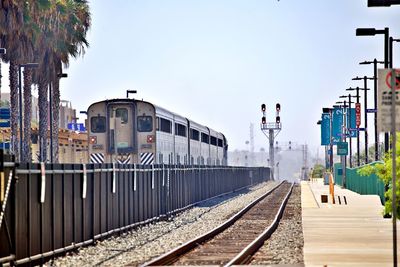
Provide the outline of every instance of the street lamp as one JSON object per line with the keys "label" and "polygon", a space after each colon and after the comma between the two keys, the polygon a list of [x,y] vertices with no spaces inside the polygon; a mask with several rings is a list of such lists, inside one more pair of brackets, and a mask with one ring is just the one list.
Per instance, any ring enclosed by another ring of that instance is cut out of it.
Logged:
{"label": "street lamp", "polygon": [[[359,158],[360,150],[360,145],[359,132],[357,132],[357,164],[358,166],[362,165],[360,163],[360,156]],[[355,88],[350,87],[345,90],[347,91],[356,91],[356,103],[359,104],[359,97],[360,99],[359,92],[360,88],[359,87],[355,87]],[[350,113],[351,114],[351,111],[349,111]],[[351,115],[350,117],[351,120]],[[358,128],[357,126],[356,128]],[[352,133],[352,130],[351,131]]]}
{"label": "street lamp", "polygon": [[[54,156],[53,153],[53,139],[54,135],[53,122],[53,105],[52,101],[53,96],[52,89],[52,84],[50,81],[49,88],[49,103],[50,121],[50,162],[53,163]],[[64,78],[68,77],[68,74],[64,73],[59,73],[58,75],[57,73],[57,78]]]}
{"label": "street lamp", "polygon": [[22,158],[23,133],[23,122],[22,103],[22,68],[29,68],[34,69],[32,68],[36,68],[40,65],[37,63],[28,63],[24,64],[20,64],[19,67],[19,113],[20,139],[19,158],[20,162]]}
{"label": "street lamp", "polygon": [[400,0],[368,0],[368,7],[390,7],[392,5],[398,5],[400,4]]}
{"label": "street lamp", "polygon": [[[352,103],[351,99],[352,97],[354,98],[357,96],[353,96],[350,94],[346,95],[343,95],[339,97],[342,98],[348,98],[348,110],[349,114],[347,116],[347,130],[349,133],[349,164],[351,169],[353,167],[352,162],[352,139],[349,128],[351,128],[351,123],[350,125],[351,119],[351,103]],[[345,104],[346,106],[346,103]]]}
{"label": "street lamp", "polygon": [[[340,157],[341,161],[343,178],[343,182],[342,184],[345,189],[346,187],[346,166],[347,162],[346,155],[341,155]],[[340,107],[342,108],[342,112],[344,119],[346,115],[346,113],[345,111],[348,106],[347,105],[346,100],[342,101],[337,101],[336,104],[340,104]],[[345,130],[345,125],[346,121],[347,120],[343,119],[342,130],[341,132],[342,134],[340,141],[343,142],[346,140],[344,135],[346,131]]]}
{"label": "street lamp", "polygon": [[[389,64],[389,29],[390,28],[386,27],[385,28],[381,30],[377,30],[374,28],[360,28],[356,29],[356,36],[374,36],[377,34],[383,34],[384,36],[384,68],[388,68]],[[389,149],[389,134],[385,132],[384,139],[385,147],[385,151],[386,153]]]}
{"label": "street lamp", "polygon": [[375,78],[373,77],[366,77],[368,76],[361,77],[363,78],[357,76],[351,80],[363,80],[364,82],[364,87],[362,90],[361,88],[359,89],[364,91],[364,124],[365,130],[364,128],[365,136],[365,163],[366,165],[369,161],[368,154],[368,121],[367,117],[368,113],[367,102],[367,91],[371,89],[368,89],[367,86],[367,80],[375,80]]}
{"label": "street lamp", "polygon": [[377,129],[377,64],[384,64],[384,61],[378,61],[376,58],[372,61],[366,61],[358,63],[361,65],[366,65],[373,64],[374,66],[374,78],[373,76],[374,82],[374,107],[373,111],[374,115],[374,125],[375,153],[375,161],[378,161],[379,159],[379,152],[378,154],[379,148],[379,137]]}

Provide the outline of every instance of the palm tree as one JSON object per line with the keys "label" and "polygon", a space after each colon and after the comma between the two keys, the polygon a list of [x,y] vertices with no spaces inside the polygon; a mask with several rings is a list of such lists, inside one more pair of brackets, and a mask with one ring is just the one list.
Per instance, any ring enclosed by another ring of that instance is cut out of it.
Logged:
{"label": "palm tree", "polygon": [[21,58],[18,44],[19,40],[21,26],[23,22],[23,5],[15,1],[5,0],[1,0],[0,5],[0,35],[1,43],[8,49],[8,53],[2,57],[7,62],[9,62],[10,95],[11,123],[11,149],[14,153],[18,151],[18,142],[17,138],[18,122],[18,66],[21,63],[17,61]]}
{"label": "palm tree", "polygon": [[[54,111],[51,115],[54,119],[55,132],[53,136],[55,142],[56,152],[58,148],[59,93],[59,79],[57,74],[62,72],[62,62],[67,66],[71,55],[75,57],[82,54],[87,46],[86,33],[90,26],[90,15],[87,0],[28,0],[24,1],[10,0],[0,0],[0,41],[9,51],[6,59],[10,64],[10,91],[12,148],[14,152],[18,151],[17,133],[18,125],[18,76],[19,64],[32,60],[34,53],[36,62],[40,63],[40,72],[35,76],[33,81],[38,84],[39,92],[39,132],[41,148],[41,161],[46,161],[47,157],[48,117],[47,90],[50,83],[54,84]],[[32,71],[24,71],[25,85],[24,89],[25,95],[24,99],[25,105],[25,124],[24,153],[23,160],[30,161],[31,97],[30,87],[32,79]]]}

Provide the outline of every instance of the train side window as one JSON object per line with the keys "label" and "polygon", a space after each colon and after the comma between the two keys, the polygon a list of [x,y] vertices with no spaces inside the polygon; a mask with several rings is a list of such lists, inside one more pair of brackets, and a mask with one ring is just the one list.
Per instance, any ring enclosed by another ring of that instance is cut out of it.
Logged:
{"label": "train side window", "polygon": [[218,139],[218,145],[219,147],[223,147],[223,140],[222,139]]}
{"label": "train side window", "polygon": [[160,118],[160,131],[168,133],[172,133],[172,122],[166,119],[162,118]]}
{"label": "train side window", "polygon": [[206,133],[201,133],[201,140],[204,144],[205,143],[209,144],[209,135],[205,134]]}
{"label": "train side window", "polygon": [[96,117],[91,117],[91,132],[96,133],[105,133],[106,131],[106,117],[102,116],[94,116]]}
{"label": "train side window", "polygon": [[210,141],[211,145],[212,145],[216,146],[217,144],[217,138],[212,136],[211,137]]}
{"label": "train side window", "polygon": [[187,130],[186,126],[178,123],[175,123],[175,135],[181,136],[183,137],[187,137],[187,133],[185,132],[187,132],[186,128]]}
{"label": "train side window", "polygon": [[151,132],[153,129],[153,120],[151,116],[138,116],[137,122],[137,126],[138,132]]}
{"label": "train side window", "polygon": [[128,112],[127,108],[117,108],[116,111],[116,116],[117,118],[121,118],[121,123],[124,124],[128,123]]}
{"label": "train side window", "polygon": [[199,137],[200,135],[199,131],[196,130],[191,128],[190,131],[190,138],[193,140],[199,141]]}

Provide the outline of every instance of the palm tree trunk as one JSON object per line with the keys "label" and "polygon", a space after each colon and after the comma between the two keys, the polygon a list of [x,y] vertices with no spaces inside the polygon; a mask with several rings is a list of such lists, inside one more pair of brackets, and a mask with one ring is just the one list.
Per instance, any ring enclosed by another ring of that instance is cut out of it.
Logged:
{"label": "palm tree trunk", "polygon": [[18,116],[19,112],[18,107],[19,107],[18,102],[18,72],[19,68],[18,64],[14,61],[11,61],[10,64],[9,76],[10,82],[10,103],[11,119],[10,117],[11,123],[11,148],[12,152],[14,155],[18,155],[18,138],[17,140],[18,132]]}
{"label": "palm tree trunk", "polygon": [[28,68],[25,68],[24,73],[24,130],[23,145],[23,149],[22,162],[31,162],[32,160],[31,149],[31,125],[32,105],[31,96],[32,74],[32,70]]}
{"label": "palm tree trunk", "polygon": [[[1,99],[2,101],[1,97],[1,93],[2,81],[2,77],[3,77],[1,73],[1,69],[2,65],[1,64],[1,59],[0,62],[0,105],[1,103]],[[4,140],[3,141],[4,143]]]}
{"label": "palm tree trunk", "polygon": [[53,123],[53,155],[54,163],[58,163],[59,155],[59,119],[60,93],[60,89],[59,85],[60,79],[55,77],[53,85],[53,91],[52,89],[53,94],[52,98],[53,100],[52,105],[53,105],[52,109]]}
{"label": "palm tree trunk", "polygon": [[41,79],[39,82],[38,86],[39,100],[39,134],[40,156],[40,161],[42,162],[46,162],[47,160],[47,152],[48,130],[48,100],[47,102],[48,96],[48,83],[45,81]]}

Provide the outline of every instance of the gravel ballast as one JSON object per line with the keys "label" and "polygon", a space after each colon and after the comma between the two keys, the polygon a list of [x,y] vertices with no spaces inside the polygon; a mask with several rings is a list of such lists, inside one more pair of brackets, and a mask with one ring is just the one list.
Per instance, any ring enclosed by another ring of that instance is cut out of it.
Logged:
{"label": "gravel ballast", "polygon": [[70,253],[66,256],[57,258],[44,265],[49,266],[119,266],[129,264],[134,266],[139,265],[167,252],[188,241],[214,228],[230,217],[234,213],[240,210],[252,201],[266,192],[275,186],[278,182],[267,182],[248,189],[250,190],[230,194],[225,196],[202,202],[201,204],[174,216],[165,221],[161,221],[137,228],[126,233],[98,242],[94,245],[82,248],[75,252]]}
{"label": "gravel ballast", "polygon": [[286,207],[282,218],[277,229],[267,241],[265,242],[263,247],[255,254],[251,265],[262,265],[285,264],[304,264],[303,251],[304,241],[303,237],[302,226],[301,197],[301,189],[299,185],[295,185]]}

